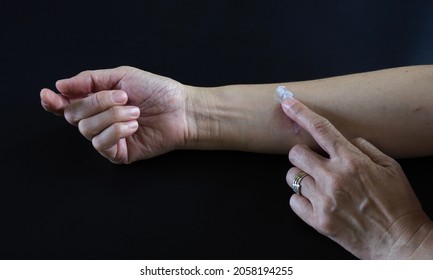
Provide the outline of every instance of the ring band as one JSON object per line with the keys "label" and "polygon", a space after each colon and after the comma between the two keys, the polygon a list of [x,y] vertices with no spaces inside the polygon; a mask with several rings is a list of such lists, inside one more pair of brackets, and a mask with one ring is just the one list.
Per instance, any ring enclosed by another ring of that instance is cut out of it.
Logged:
{"label": "ring band", "polygon": [[295,177],[292,184],[292,188],[295,193],[301,195],[301,182],[308,174],[304,172],[299,172]]}

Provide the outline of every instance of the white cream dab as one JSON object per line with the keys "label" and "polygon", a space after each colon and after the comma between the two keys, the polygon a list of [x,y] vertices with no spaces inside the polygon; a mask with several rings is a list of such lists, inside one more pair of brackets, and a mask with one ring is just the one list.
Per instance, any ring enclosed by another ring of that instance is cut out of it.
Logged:
{"label": "white cream dab", "polygon": [[277,99],[281,102],[286,99],[292,99],[294,98],[294,94],[290,91],[284,86],[278,86],[276,90],[277,94]]}
{"label": "white cream dab", "polygon": [[[277,99],[280,103],[287,99],[294,99],[294,94],[290,91],[284,86],[278,86],[276,90],[276,97]],[[292,128],[291,129],[292,133],[296,135],[300,133],[301,127],[295,122],[291,120],[290,120],[292,124]]]}

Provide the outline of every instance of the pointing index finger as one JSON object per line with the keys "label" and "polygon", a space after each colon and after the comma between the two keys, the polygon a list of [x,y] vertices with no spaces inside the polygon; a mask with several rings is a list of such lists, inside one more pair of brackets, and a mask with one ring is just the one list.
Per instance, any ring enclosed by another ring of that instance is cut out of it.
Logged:
{"label": "pointing index finger", "polygon": [[282,102],[283,110],[287,116],[297,123],[309,133],[313,137],[323,150],[325,150],[331,157],[338,154],[338,150],[345,149],[350,142],[325,118],[319,115],[300,102],[294,99],[287,99]]}

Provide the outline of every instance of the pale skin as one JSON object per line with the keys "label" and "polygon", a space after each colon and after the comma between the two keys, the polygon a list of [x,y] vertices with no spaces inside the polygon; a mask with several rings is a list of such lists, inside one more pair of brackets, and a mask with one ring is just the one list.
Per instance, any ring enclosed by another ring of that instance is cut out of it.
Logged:
{"label": "pale skin", "polygon": [[363,138],[356,138],[350,142],[326,119],[318,115],[297,100],[285,100],[282,107],[286,115],[310,133],[327,155],[323,157],[304,145],[297,145],[290,150],[289,158],[293,165],[287,175],[287,182],[293,182],[296,175],[303,171],[309,174],[302,181],[301,193],[292,195],[290,205],[295,213],[308,224],[337,243],[356,256],[363,259],[433,259],[433,223],[424,212],[405,175],[398,163]]}
{"label": "pale skin", "polygon": [[[309,174],[302,182],[302,195],[294,194],[290,201],[291,208],[306,222],[341,245],[359,258],[433,258],[432,226],[430,219],[426,216],[399,166],[390,157],[407,157],[433,155],[433,66],[413,66],[302,82],[256,85],[238,85],[210,88],[187,86],[173,80],[129,67],[83,72],[76,76],[56,83],[60,95],[48,89],[41,90],[41,103],[47,111],[63,116],[91,141],[97,151],[114,163],[128,163],[156,156],[177,149],[224,149],[266,153],[290,153],[290,159],[294,166],[288,173],[287,180],[289,184],[301,169]],[[275,88],[283,84],[294,93],[297,101],[289,110],[290,99],[283,102],[283,110],[275,96]],[[346,141],[360,136],[367,140]],[[325,151],[329,157],[323,157]]]}

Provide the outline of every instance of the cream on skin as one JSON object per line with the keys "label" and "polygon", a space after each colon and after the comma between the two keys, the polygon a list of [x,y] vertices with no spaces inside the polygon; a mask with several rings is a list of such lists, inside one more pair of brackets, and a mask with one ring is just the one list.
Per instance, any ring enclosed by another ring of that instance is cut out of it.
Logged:
{"label": "cream on skin", "polygon": [[278,99],[280,103],[284,100],[287,99],[294,99],[294,94],[290,91],[284,86],[278,86],[276,90],[277,94],[277,99]]}
{"label": "cream on skin", "polygon": [[[285,100],[290,99],[294,99],[294,94],[290,91],[284,86],[278,86],[276,90],[276,97],[279,102],[280,103],[281,103]],[[292,123],[292,129],[291,127],[292,132],[296,135],[300,133],[301,127],[295,122]]]}

